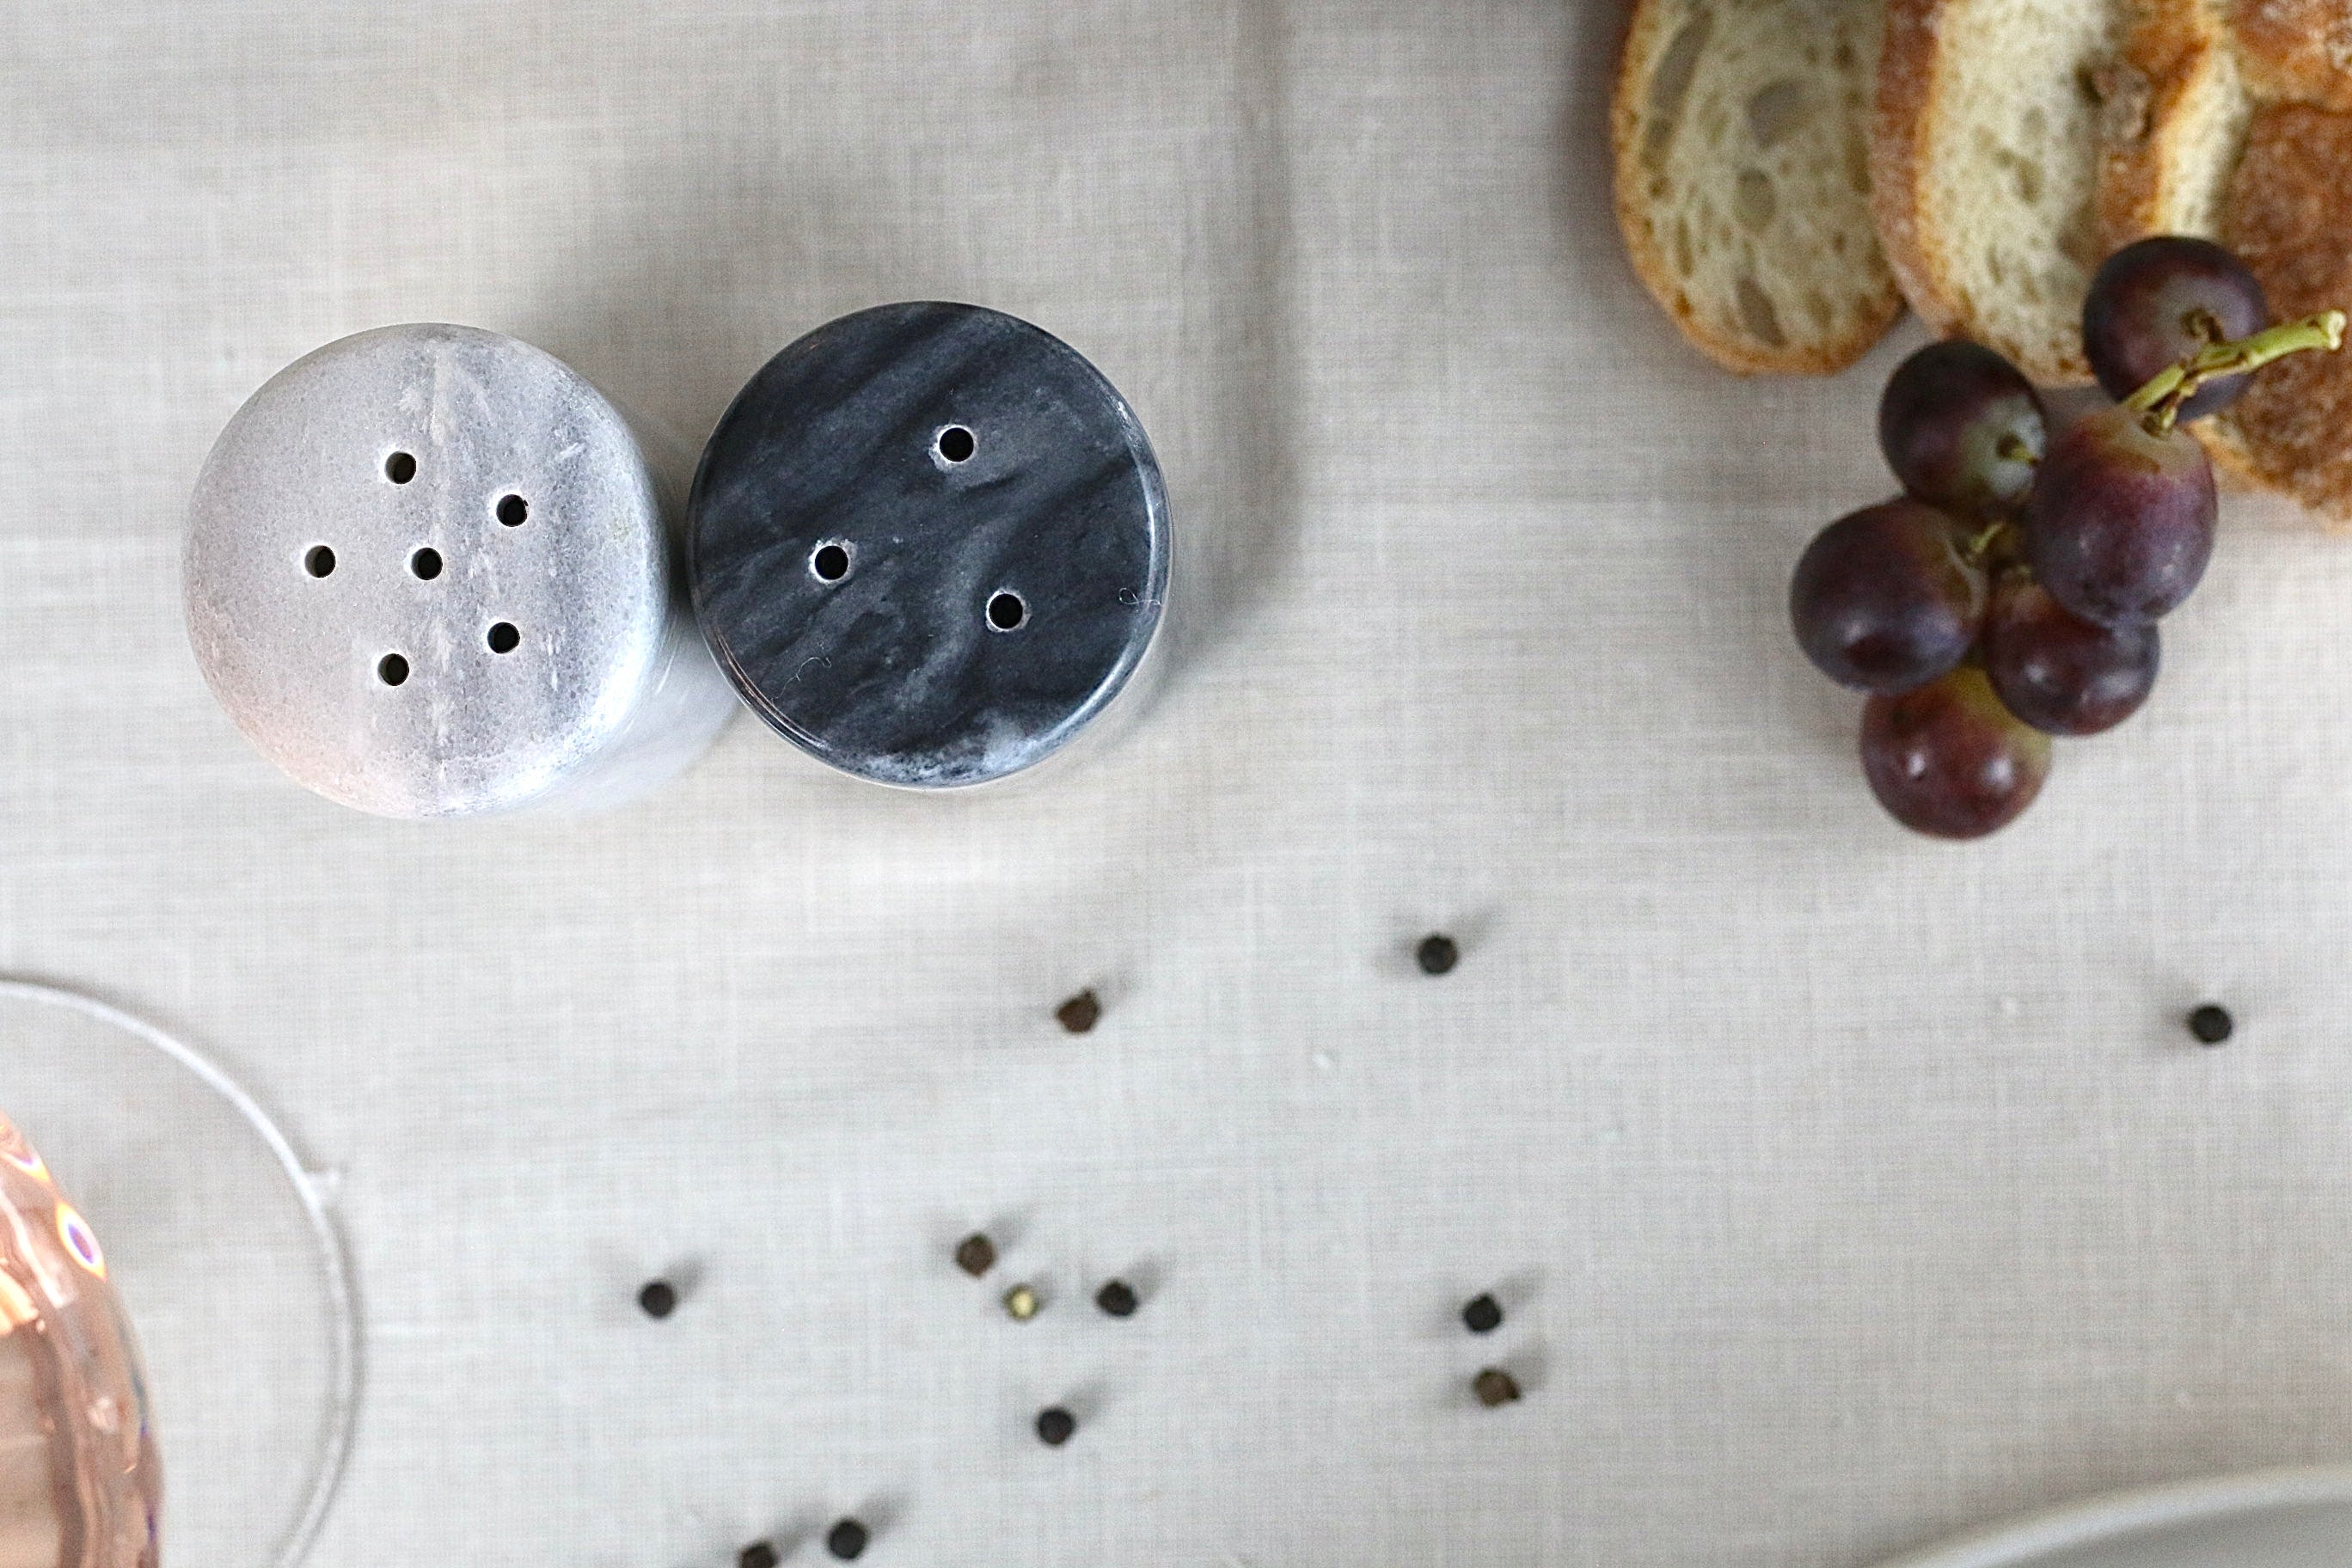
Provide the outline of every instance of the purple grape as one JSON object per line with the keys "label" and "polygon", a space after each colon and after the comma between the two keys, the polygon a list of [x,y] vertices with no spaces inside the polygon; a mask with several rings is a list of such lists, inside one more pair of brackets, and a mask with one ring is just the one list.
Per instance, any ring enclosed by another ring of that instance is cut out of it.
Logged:
{"label": "purple grape", "polygon": [[1812,662],[1839,684],[1864,691],[1901,691],[1930,681],[1959,662],[1975,640],[1987,599],[1983,573],[1962,557],[1958,527],[1948,515],[1912,499],[1899,498],[1853,513],[1829,525],[1811,543],[1797,564],[1790,593],[1790,616],[1798,641]]}
{"label": "purple grape", "polygon": [[1912,496],[1965,517],[2004,513],[2024,497],[2046,443],[2046,422],[2040,398],[2021,373],[2000,354],[1969,341],[1956,339],[1932,343],[1910,355],[1891,375],[1879,405],[1879,443],[1894,473]]}
{"label": "purple grape", "polygon": [[1897,821],[1924,835],[1954,839],[1979,838],[2009,824],[2032,802],[2046,778],[2051,762],[2051,740],[2015,717],[2001,703],[1981,669],[1965,665],[1924,688],[1895,695],[1874,695],[1864,705],[1860,750],[1865,775],[1877,800]]}
{"label": "purple grape", "polygon": [[2198,441],[2177,428],[2158,433],[2140,414],[2118,405],[2092,415],[2059,436],[2040,468],[2026,509],[2024,529],[2028,559],[2038,579],[2059,603],[2076,615],[2105,626],[2156,620],[2185,600],[2201,579],[2213,546],[2217,510],[2214,475]]}
{"label": "purple grape", "polygon": [[[2270,310],[2258,280],[2230,251],[2208,240],[2161,235],[2143,239],[2113,253],[2099,268],[2085,297],[2082,326],[2085,352],[2101,388],[2112,398],[2122,401],[2164,369],[2215,342],[2241,340],[2271,324]],[[2189,420],[2216,412],[2236,399],[2250,379],[2240,374],[2207,382],[2182,405],[2178,417]]]}
{"label": "purple grape", "polygon": [[2082,736],[2107,730],[2136,712],[2154,686],[2160,659],[2159,630],[2153,622],[2105,627],[2075,616],[2022,571],[2006,572],[1995,584],[1981,643],[1984,668],[1992,687],[2010,711],[2040,731],[2055,735]]}

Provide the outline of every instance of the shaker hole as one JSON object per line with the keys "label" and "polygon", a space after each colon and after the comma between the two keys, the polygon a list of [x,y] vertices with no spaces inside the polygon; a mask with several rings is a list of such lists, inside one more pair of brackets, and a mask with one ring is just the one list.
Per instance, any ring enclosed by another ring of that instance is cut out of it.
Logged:
{"label": "shaker hole", "polygon": [[394,484],[405,485],[415,478],[417,467],[416,458],[406,451],[394,451],[385,459],[383,469],[386,478]]}
{"label": "shaker hole", "polygon": [[304,556],[304,568],[313,578],[324,578],[331,574],[336,565],[336,558],[332,550],[323,543],[310,548]]}
{"label": "shaker hole", "polygon": [[489,627],[487,636],[488,646],[493,653],[504,655],[514,650],[520,646],[520,637],[519,629],[511,623],[499,622]]}
{"label": "shaker hole", "polygon": [[850,572],[851,557],[846,546],[837,542],[827,542],[819,546],[811,558],[811,568],[816,578],[827,583],[836,583],[844,579]]}
{"label": "shaker hole", "polygon": [[443,559],[436,551],[427,547],[417,550],[411,557],[410,565],[415,575],[421,580],[430,581],[438,577],[444,570]]}
{"label": "shaker hole", "polygon": [[377,674],[386,686],[398,687],[409,678],[410,668],[408,661],[399,653],[391,653],[383,657],[377,667]]}
{"label": "shaker hole", "polygon": [[526,520],[529,514],[528,503],[520,495],[510,493],[501,498],[496,505],[496,517],[500,523],[509,528],[520,526]]}
{"label": "shaker hole", "polygon": [[947,463],[959,465],[969,460],[976,451],[976,438],[971,429],[959,426],[949,426],[939,434],[936,444],[939,454]]}
{"label": "shaker hole", "polygon": [[987,623],[995,630],[1008,632],[1019,629],[1025,622],[1028,614],[1026,605],[1020,595],[1009,590],[1002,590],[993,595],[987,603],[986,611]]}

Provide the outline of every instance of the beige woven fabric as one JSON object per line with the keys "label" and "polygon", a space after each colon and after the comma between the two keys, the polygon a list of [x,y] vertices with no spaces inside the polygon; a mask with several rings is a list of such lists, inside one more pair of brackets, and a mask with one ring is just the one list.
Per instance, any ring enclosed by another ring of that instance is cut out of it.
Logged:
{"label": "beige woven fabric", "polygon": [[[366,1314],[366,1396],[351,1470],[316,1559],[339,1565],[723,1564],[744,1541],[867,1511],[876,1564],[1846,1568],[1990,1515],[2092,1489],[2351,1447],[2352,1023],[2351,551],[2275,513],[2234,510],[2208,587],[2171,623],[2158,695],[2116,736],[2063,747],[2043,801],[1999,840],[1958,849],[1908,838],[1869,803],[1851,754],[1857,705],[1804,667],[1784,628],[1785,574],[1814,527],[1887,490],[1868,421],[1904,334],[1834,382],[1736,382],[1685,349],[1632,279],[1609,216],[1603,132],[1619,9],[1549,0],[63,0],[0,16],[0,970],[81,983],[153,1015],[232,1063],[340,1186]],[[246,749],[206,696],[180,628],[179,510],[211,436],[268,373],[335,335],[405,319],[464,321],[539,342],[696,444],[750,372],[799,332],[851,308],[914,296],[969,299],[1033,318],[1091,355],[1136,403],[1171,478],[1184,590],[1172,679],[1136,730],[1085,767],[995,795],[910,799],[827,777],[746,718],[679,784],[614,816],[420,827],[371,821],[303,795]],[[639,1279],[691,1264],[701,1283],[667,1324],[634,1312]],[[990,1223],[1007,1259],[985,1287],[950,1268],[953,1238]],[[2227,1050],[2189,1047],[2179,1016],[2210,995],[2241,1016]],[[1528,1399],[1487,1413],[1465,1389],[1486,1359],[1516,1369]],[[1109,1271],[1154,1285],[1125,1324],[1085,1304]],[[1058,1452],[1027,1435],[1036,1406],[1069,1398],[1085,1425]],[[1444,981],[1412,969],[1411,942],[1442,927],[1465,949]],[[1108,1008],[1091,1037],[1062,1036],[1052,1006],[1091,984]],[[1452,1318],[1482,1287],[1512,1307],[1490,1342]],[[1049,1297],[1025,1326],[993,1304],[1015,1277]]]}

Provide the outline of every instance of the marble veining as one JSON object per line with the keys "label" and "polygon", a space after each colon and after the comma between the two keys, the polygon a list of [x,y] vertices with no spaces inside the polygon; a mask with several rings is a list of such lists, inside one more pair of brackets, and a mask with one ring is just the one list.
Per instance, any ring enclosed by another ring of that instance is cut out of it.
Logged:
{"label": "marble veining", "polygon": [[982,783],[1028,767],[1061,747],[1111,700],[1142,658],[1160,619],[1169,569],[1169,527],[1163,484],[1147,439],[1123,398],[1083,356],[1044,331],[1001,312],[957,303],[915,302],[869,309],[824,326],[782,351],[740,393],[706,447],[690,499],[689,568],[696,607],[713,650],[750,705],[781,732],[831,765],[877,782],[929,788]]}

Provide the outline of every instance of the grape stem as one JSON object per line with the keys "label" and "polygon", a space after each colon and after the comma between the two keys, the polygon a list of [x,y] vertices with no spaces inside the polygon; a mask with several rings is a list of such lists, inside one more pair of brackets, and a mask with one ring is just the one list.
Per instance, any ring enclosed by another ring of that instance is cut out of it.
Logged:
{"label": "grape stem", "polygon": [[2010,525],[2005,520],[1995,520],[1963,542],[1962,549],[1963,558],[1974,564],[1981,565],[1989,557],[1994,545]]}
{"label": "grape stem", "polygon": [[2248,374],[2288,354],[2309,350],[2338,351],[2343,345],[2347,318],[2343,310],[2332,310],[2272,327],[2241,340],[2213,343],[2158,374],[2124,401],[2126,407],[2147,416],[2144,421],[2152,434],[2163,435],[2172,429],[2182,404],[2209,381],[2220,377]]}

